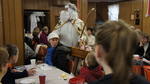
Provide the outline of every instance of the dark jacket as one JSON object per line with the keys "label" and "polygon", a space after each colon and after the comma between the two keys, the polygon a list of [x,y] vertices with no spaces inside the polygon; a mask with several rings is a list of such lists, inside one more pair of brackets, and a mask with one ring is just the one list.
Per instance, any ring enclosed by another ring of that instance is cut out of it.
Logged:
{"label": "dark jacket", "polygon": [[1,81],[2,83],[3,84],[15,84],[15,79],[26,77],[28,76],[28,72],[25,70],[22,72],[12,72],[11,69],[8,69],[6,74],[4,76]]}
{"label": "dark jacket", "polygon": [[[87,84],[113,84],[112,81],[112,74],[104,76],[101,80],[98,80]],[[150,84],[147,80],[140,76],[136,76],[132,78],[130,82],[130,84]]]}
{"label": "dark jacket", "polygon": [[70,56],[71,50],[71,49],[67,47],[60,44],[56,47],[54,55],[52,59],[53,65],[62,70],[69,73],[68,68],[68,61],[69,61],[67,57],[69,54]]}
{"label": "dark jacket", "polygon": [[147,58],[145,59],[150,60],[150,42],[149,45],[146,51],[145,57],[144,55],[143,57],[144,53],[144,47],[142,46],[140,47],[139,45],[137,48],[135,54],[137,54],[141,56],[142,57]]}
{"label": "dark jacket", "polygon": [[59,43],[55,48],[52,48],[50,44],[48,44],[48,49],[47,50],[48,52],[45,58],[45,63],[50,64],[48,65],[52,65],[64,71],[69,73],[68,68],[68,61],[69,61],[67,57],[71,52],[71,49],[67,47],[62,45],[62,44]]}

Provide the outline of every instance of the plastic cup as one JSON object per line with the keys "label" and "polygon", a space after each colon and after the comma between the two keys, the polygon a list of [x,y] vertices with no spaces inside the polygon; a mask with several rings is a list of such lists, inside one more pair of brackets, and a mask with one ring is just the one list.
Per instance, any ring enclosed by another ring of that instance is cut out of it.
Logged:
{"label": "plastic cup", "polygon": [[45,84],[46,76],[44,75],[39,75],[39,80],[40,84]]}
{"label": "plastic cup", "polygon": [[36,59],[32,59],[30,60],[31,64],[32,65],[36,65]]}

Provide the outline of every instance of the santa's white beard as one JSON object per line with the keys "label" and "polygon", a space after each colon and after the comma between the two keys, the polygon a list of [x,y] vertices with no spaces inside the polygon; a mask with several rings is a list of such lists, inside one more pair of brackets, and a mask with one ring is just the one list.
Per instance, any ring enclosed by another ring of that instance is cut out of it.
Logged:
{"label": "santa's white beard", "polygon": [[61,11],[60,16],[60,22],[63,23],[69,20],[70,18],[70,20],[74,20],[78,19],[78,13],[77,12],[72,10],[67,10],[69,11]]}
{"label": "santa's white beard", "polygon": [[75,11],[69,8],[68,10],[70,17],[70,19],[74,19],[72,20],[78,19],[78,13]]}
{"label": "santa's white beard", "polygon": [[60,22],[62,22],[62,23],[67,21],[69,18],[70,17],[69,12],[65,11],[61,11],[60,14]]}

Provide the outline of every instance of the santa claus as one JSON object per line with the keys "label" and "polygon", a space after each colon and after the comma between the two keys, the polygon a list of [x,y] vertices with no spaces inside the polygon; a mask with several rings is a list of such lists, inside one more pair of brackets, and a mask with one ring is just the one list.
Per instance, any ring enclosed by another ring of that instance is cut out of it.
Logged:
{"label": "santa claus", "polygon": [[80,18],[79,20],[77,9],[75,5],[71,3],[68,3],[65,7],[66,10],[62,10],[60,13],[60,17],[58,18],[60,18],[59,23],[55,26],[55,30],[52,32],[56,32],[60,37],[60,43],[66,46],[71,47],[77,47],[78,45],[78,41],[82,39],[83,40],[85,41],[86,39],[86,33],[84,32],[82,36],[82,38],[80,38],[84,25],[84,23]]}

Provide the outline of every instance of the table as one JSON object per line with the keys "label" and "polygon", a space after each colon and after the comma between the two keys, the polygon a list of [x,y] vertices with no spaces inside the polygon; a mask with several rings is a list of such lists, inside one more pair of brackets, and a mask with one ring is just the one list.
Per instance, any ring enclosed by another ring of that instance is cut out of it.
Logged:
{"label": "table", "polygon": [[[45,74],[46,76],[46,84],[68,84],[69,79],[74,77],[74,76],[64,72],[64,71],[61,70],[53,66],[49,66],[46,64],[42,64],[35,66],[37,73],[33,76],[23,78],[19,79],[17,79],[15,80],[16,84],[39,84],[39,74]],[[25,81],[30,80],[31,80],[32,78],[33,82],[34,83],[21,83],[24,79],[24,81],[27,80]],[[62,73],[64,76],[64,73],[66,77],[67,75],[67,80],[64,80],[62,77]],[[29,69],[33,67],[34,66],[28,65],[24,67],[27,67],[25,68]]]}

